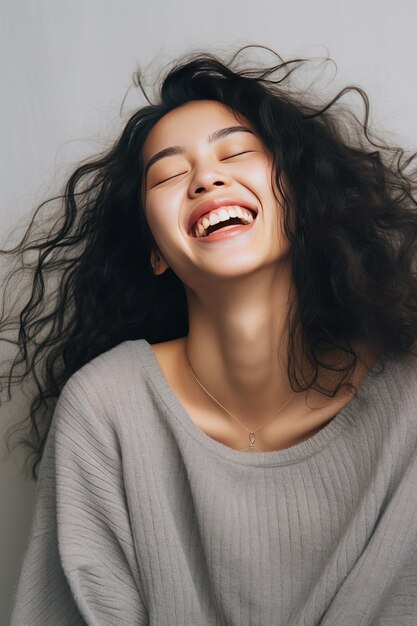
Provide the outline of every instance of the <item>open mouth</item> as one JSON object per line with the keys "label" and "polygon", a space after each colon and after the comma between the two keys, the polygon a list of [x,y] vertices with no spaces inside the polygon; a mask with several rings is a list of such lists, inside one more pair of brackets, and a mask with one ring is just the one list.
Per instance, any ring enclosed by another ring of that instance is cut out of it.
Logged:
{"label": "open mouth", "polygon": [[256,219],[257,214],[254,210],[243,207],[229,207],[227,211],[222,209],[220,212],[213,212],[196,222],[191,229],[191,236],[198,238],[208,237],[214,233],[221,230],[225,231],[226,230],[236,229],[237,227],[248,226]]}

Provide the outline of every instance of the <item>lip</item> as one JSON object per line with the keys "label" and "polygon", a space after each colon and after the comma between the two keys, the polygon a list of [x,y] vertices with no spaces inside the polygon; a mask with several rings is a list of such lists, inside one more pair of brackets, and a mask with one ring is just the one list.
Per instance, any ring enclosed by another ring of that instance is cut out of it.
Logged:
{"label": "lip", "polygon": [[259,210],[252,204],[237,198],[218,198],[216,199],[208,200],[198,205],[191,213],[188,224],[188,234],[192,237],[192,228],[201,216],[213,210],[215,210],[223,206],[230,206],[234,205],[251,210],[256,216]]}

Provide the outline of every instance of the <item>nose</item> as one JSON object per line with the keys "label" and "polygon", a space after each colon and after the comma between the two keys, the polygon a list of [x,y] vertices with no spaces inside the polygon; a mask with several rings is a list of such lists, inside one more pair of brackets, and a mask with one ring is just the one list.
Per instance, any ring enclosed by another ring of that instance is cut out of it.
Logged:
{"label": "nose", "polygon": [[207,169],[196,171],[190,182],[189,191],[191,197],[195,197],[203,193],[208,191],[214,187],[229,186],[231,181],[229,176],[224,173],[217,172],[207,168]]}

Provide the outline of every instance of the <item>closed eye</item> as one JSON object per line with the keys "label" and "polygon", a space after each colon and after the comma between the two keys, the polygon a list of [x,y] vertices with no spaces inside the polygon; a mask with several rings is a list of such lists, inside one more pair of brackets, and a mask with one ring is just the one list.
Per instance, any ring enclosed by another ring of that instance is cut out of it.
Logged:
{"label": "closed eye", "polygon": [[244,151],[230,156],[225,158],[225,159],[222,160],[226,160],[240,155],[252,152],[255,152],[251,150],[249,151]]}
{"label": "closed eye", "polygon": [[[243,151],[239,153],[234,154],[224,158],[222,161],[227,160],[234,157],[242,155],[247,153],[254,152],[253,150],[248,150],[250,151]],[[154,187],[165,182],[183,174],[187,172],[183,172],[178,174],[177,174],[170,177],[162,180],[155,184]]]}
{"label": "closed eye", "polygon": [[156,185],[161,185],[161,184],[166,182],[167,180],[171,180],[171,178],[176,178],[176,176],[181,176],[181,174],[186,174],[186,172],[182,172],[179,174],[173,174],[175,175],[168,177],[170,178],[164,178],[164,180],[160,180],[159,183],[155,183],[154,187],[158,186]]}
{"label": "closed eye", "polygon": [[187,172],[183,172],[178,174],[177,174],[162,180],[155,184],[154,187],[173,178],[174,178],[183,174]]}

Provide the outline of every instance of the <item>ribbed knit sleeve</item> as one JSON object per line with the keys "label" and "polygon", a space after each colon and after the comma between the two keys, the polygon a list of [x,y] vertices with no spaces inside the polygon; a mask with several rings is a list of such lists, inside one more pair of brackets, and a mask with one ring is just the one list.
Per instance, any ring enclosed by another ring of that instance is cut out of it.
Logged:
{"label": "ribbed knit sleeve", "polygon": [[148,618],[138,588],[138,574],[135,561],[131,528],[126,506],[119,445],[115,434],[96,395],[91,387],[86,390],[76,373],[67,384],[58,401],[40,468],[35,511],[31,532],[15,596],[10,626],[71,626],[81,624],[96,626],[120,626],[148,624]]}

